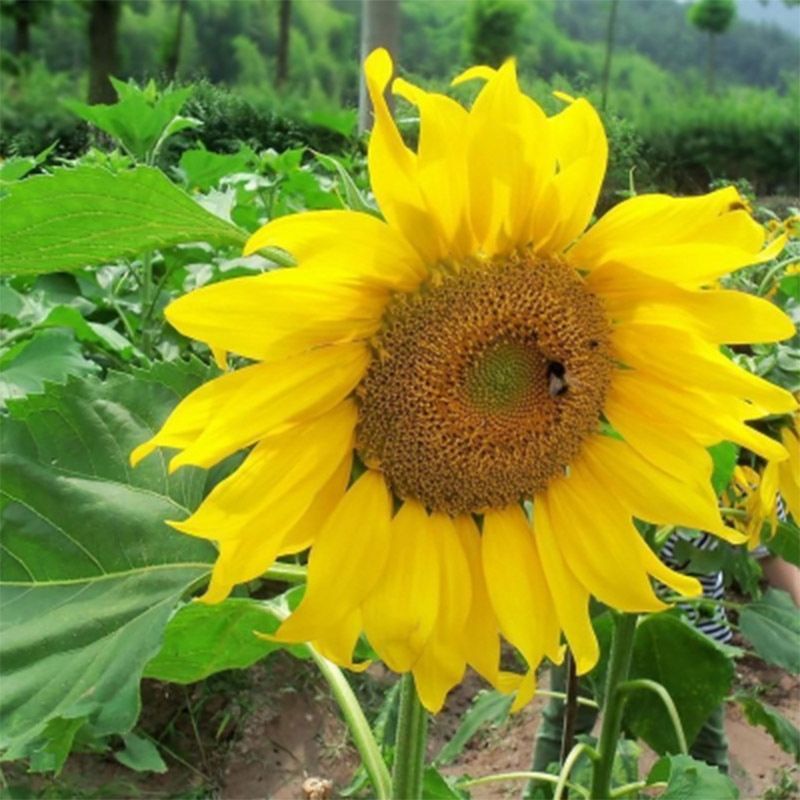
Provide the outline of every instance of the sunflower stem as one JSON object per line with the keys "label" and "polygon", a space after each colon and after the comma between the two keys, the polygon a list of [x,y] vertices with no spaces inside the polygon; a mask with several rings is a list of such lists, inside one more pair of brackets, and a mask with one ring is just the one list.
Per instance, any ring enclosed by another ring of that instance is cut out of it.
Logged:
{"label": "sunflower stem", "polygon": [[422,796],[422,784],[427,737],[427,713],[420,703],[412,673],[406,673],[401,679],[399,714],[395,744],[395,756],[392,780],[392,800],[415,800]]}
{"label": "sunflower stem", "polygon": [[[391,800],[392,782],[379,746],[358,700],[342,670],[326,658],[308,642],[307,647],[312,658],[329,685],[334,698],[338,704],[374,789],[376,800]],[[285,601],[281,604],[268,604],[267,609],[275,618],[282,622],[290,616]]]}
{"label": "sunflower stem", "polygon": [[343,715],[373,786],[377,800],[389,800],[391,784],[390,776],[382,757],[381,752],[359,702],[342,671],[334,664],[325,658],[309,645],[309,650],[320,671],[328,682],[337,703]]}
{"label": "sunflower stem", "polygon": [[637,614],[621,614],[615,617],[615,626],[608,668],[602,724],[598,748],[598,759],[594,767],[590,796],[595,800],[607,800],[610,796],[612,770],[622,723],[622,717],[626,694],[620,690],[620,685],[627,679],[631,663],[637,620]]}

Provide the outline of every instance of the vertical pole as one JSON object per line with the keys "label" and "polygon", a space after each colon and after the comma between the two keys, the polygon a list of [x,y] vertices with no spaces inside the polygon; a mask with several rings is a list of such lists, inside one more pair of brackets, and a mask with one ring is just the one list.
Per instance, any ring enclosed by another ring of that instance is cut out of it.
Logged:
{"label": "vertical pole", "polygon": [[[362,64],[371,51],[379,47],[386,48],[396,63],[399,40],[399,0],[362,0],[361,33],[360,56]],[[371,108],[362,72],[359,89],[359,120],[358,129],[361,134],[371,127]]]}

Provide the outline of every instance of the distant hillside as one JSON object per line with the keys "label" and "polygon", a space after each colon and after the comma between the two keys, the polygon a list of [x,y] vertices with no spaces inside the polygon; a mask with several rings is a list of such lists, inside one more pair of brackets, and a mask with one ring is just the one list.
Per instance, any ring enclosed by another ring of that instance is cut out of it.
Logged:
{"label": "distant hillside", "polygon": [[[754,0],[740,0],[740,13],[729,31],[720,37],[717,52],[718,74],[722,82],[763,87],[779,87],[788,73],[796,77],[798,66],[798,41],[790,34],[774,25],[762,24],[769,19],[797,19],[800,9],[787,9],[780,0],[771,0],[767,7]],[[704,67],[708,43],[706,36],[691,25],[687,19],[688,3],[679,3],[671,0],[621,0],[616,31],[616,42],[620,49],[629,49],[646,56],[659,66],[673,73],[681,73],[693,68],[700,70]],[[556,24],[570,37],[583,42],[603,42],[606,34],[609,4],[604,0],[558,0],[554,7]],[[759,22],[743,18],[756,16],[759,7],[763,13]],[[780,14],[779,8],[788,15]]]}

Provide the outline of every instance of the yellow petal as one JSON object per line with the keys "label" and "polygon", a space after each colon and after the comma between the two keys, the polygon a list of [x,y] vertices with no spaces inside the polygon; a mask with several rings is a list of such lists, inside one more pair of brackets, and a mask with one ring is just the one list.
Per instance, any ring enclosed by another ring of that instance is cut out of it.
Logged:
{"label": "yellow petal", "polygon": [[449,690],[461,681],[466,665],[465,640],[471,633],[467,627],[472,597],[471,579],[469,565],[453,522],[447,515],[435,513],[431,516],[432,530],[439,551],[438,562],[440,569],[440,601],[434,630],[413,668],[415,682],[422,704],[434,713],[439,712]]}
{"label": "yellow petal", "polygon": [[392,511],[391,498],[383,476],[372,470],[366,470],[350,488],[325,525],[314,544],[309,558],[306,593],[299,607],[281,627],[276,635],[281,641],[313,641],[325,637],[349,614],[359,608],[375,586],[383,571],[390,550],[390,522]]}
{"label": "yellow petal", "polygon": [[652,420],[638,413],[636,405],[625,393],[625,386],[619,387],[612,381],[604,405],[604,413],[616,431],[642,456],[665,471],[697,486],[702,486],[710,481],[713,469],[713,463],[705,447],[674,425],[667,426],[655,424]]}
{"label": "yellow petal", "polygon": [[674,283],[690,286],[700,286],[732,270],[773,258],[784,246],[783,240],[777,240],[764,247],[765,231],[743,210],[743,202],[735,189],[729,187],[704,196],[693,198],[672,198],[662,195],[643,195],[621,203],[609,212],[581,238],[569,252],[570,261],[579,269],[589,270],[612,264],[634,269]]}
{"label": "yellow petal", "polygon": [[699,335],[708,342],[736,344],[779,341],[794,336],[795,328],[792,320],[770,301],[738,291],[718,290],[689,290],[645,274],[613,265],[607,265],[591,272],[586,279],[587,288],[601,298],[610,318],[620,322],[642,322],[667,325],[688,330]]}
{"label": "yellow petal", "polygon": [[520,92],[517,82],[515,62],[510,58],[487,82],[477,97],[469,115],[466,132],[471,225],[480,250],[488,256],[526,244],[530,235],[531,214],[544,214],[555,223],[555,209],[550,205],[542,206],[538,200],[555,171],[546,118],[536,104]]}
{"label": "yellow petal", "polygon": [[536,545],[526,518],[519,507],[511,506],[500,510],[490,510],[485,514],[482,541],[482,560],[489,597],[504,637],[523,654],[530,670],[534,672],[544,654],[556,661],[559,657],[559,634],[553,603],[548,590]]}
{"label": "yellow petal", "polygon": [[596,435],[585,441],[581,455],[595,475],[602,475],[609,485],[613,485],[618,498],[640,519],[659,524],[677,524],[699,529],[716,532],[724,527],[719,514],[716,497],[709,481],[695,483],[670,474],[641,456],[627,443],[606,436]]}
{"label": "yellow petal", "polygon": [[558,537],[563,534],[552,525],[548,502],[548,491],[536,495],[534,503],[534,529],[544,573],[553,599],[559,623],[564,632],[574,657],[578,674],[584,674],[594,667],[599,657],[599,648],[589,614],[589,592],[571,571],[558,545]]}
{"label": "yellow petal", "polygon": [[606,256],[610,250],[621,245],[657,245],[698,241],[698,233],[708,223],[725,214],[743,207],[743,201],[737,190],[731,186],[697,197],[675,198],[660,194],[645,194],[630,198],[616,205],[601,218],[576,244],[570,251],[570,257],[584,269],[595,269],[610,259]]}
{"label": "yellow petal", "polygon": [[423,506],[412,500],[407,500],[393,519],[390,528],[390,548],[385,567],[374,590],[365,599],[363,605],[364,630],[373,648],[390,668],[398,672],[408,671],[417,660],[434,627],[440,602],[439,553],[429,518]]}
{"label": "yellow petal", "polygon": [[560,212],[560,222],[548,238],[537,250],[545,252],[559,252],[574,240],[588,225],[597,202],[605,173],[608,155],[608,145],[603,124],[594,108],[585,99],[578,99],[558,114],[547,120],[551,132],[550,137],[554,145],[559,172],[552,181],[557,193]]}
{"label": "yellow petal", "polygon": [[[724,440],[733,441],[768,459],[780,461],[786,458],[786,452],[779,443],[745,424],[745,419],[761,416],[761,411],[730,396],[720,396],[691,389],[679,389],[653,376],[644,375],[640,370],[616,370],[607,395],[605,409],[615,427],[622,432],[621,417],[637,418],[646,424],[669,430],[680,430],[705,447]],[[612,405],[617,416],[612,420]]]}
{"label": "yellow petal", "polygon": [[159,447],[184,448],[189,446],[209,424],[215,412],[235,395],[237,391],[250,382],[259,372],[258,366],[251,366],[226,374],[207,382],[182,399],[169,416],[160,430],[151,439],[135,448],[130,455],[131,464],[135,466],[143,459]]}
{"label": "yellow petal", "polygon": [[352,656],[363,626],[361,613],[358,609],[351,612],[323,637],[314,641],[313,644],[320,654],[342,667],[357,672],[362,672],[370,665],[370,661],[354,662]]}
{"label": "yellow petal", "polygon": [[341,500],[345,493],[352,472],[353,452],[349,451],[326,483],[322,486],[303,516],[288,530],[283,538],[279,555],[291,555],[302,551],[311,546],[327,520]]}
{"label": "yellow petal", "polygon": [[332,409],[348,396],[362,379],[370,358],[367,346],[359,342],[316,349],[291,358],[250,367],[252,377],[226,400],[213,416],[201,435],[171,461],[170,471],[186,464],[208,467],[230,454],[263,438],[286,424],[312,419]]}
{"label": "yellow petal", "polygon": [[500,649],[498,624],[490,602],[483,571],[481,555],[481,538],[473,518],[469,515],[461,515],[453,521],[469,566],[472,595],[472,599],[462,647],[468,663],[490,683],[497,684],[500,656]]}
{"label": "yellow petal", "polygon": [[392,118],[384,94],[387,86],[392,78],[393,66],[389,53],[381,47],[369,54],[364,64],[364,74],[374,113],[374,123],[368,147],[368,163],[371,185],[379,206],[389,224],[401,233],[427,263],[435,261],[442,249],[437,226],[432,224],[417,182],[417,156],[404,144]]}
{"label": "yellow petal", "polygon": [[357,413],[355,402],[347,400],[329,412],[310,422],[295,426],[285,433],[260,442],[235,472],[216,486],[192,515],[184,521],[172,524],[177,530],[205,538],[221,541],[243,538],[246,531],[256,531],[259,538],[286,532],[302,518],[315,496],[332,477],[344,460],[350,463]]}
{"label": "yellow petal", "polygon": [[636,553],[639,536],[632,523],[630,512],[621,505],[613,494],[614,484],[604,485],[598,482],[583,459],[579,458],[571,463],[569,477],[554,479],[547,487],[547,514],[551,530],[555,531],[557,545],[570,569],[588,591],[609,606],[625,611],[655,611],[664,608],[653,592],[643,565],[631,553]]}
{"label": "yellow petal", "polygon": [[168,321],[184,335],[249,358],[269,361],[325,344],[351,341],[368,337],[377,330],[388,295],[385,290],[358,285],[350,281],[336,280],[320,270],[285,268],[253,277],[236,278],[200,288],[174,301],[165,311]]}
{"label": "yellow petal", "polygon": [[451,86],[456,86],[469,81],[478,79],[487,81],[495,75],[496,71],[494,68],[484,65],[477,65],[466,69],[457,76],[451,82]]}
{"label": "yellow petal", "polygon": [[426,92],[398,77],[393,84],[393,91],[418,107],[420,114],[420,128],[417,161],[417,180],[432,223],[438,224],[441,249],[436,255],[441,258],[462,259],[472,252],[473,240],[468,218],[466,162],[466,140],[456,132],[466,129],[468,115],[463,107],[445,95]]}
{"label": "yellow petal", "polygon": [[800,439],[796,433],[785,427],[781,433],[783,443],[788,455],[788,460],[779,464],[779,485],[782,497],[785,501],[789,511],[796,523],[800,525]]}
{"label": "yellow petal", "polygon": [[245,255],[266,247],[279,247],[291,253],[302,269],[316,269],[325,276],[380,285],[392,289],[413,290],[425,276],[426,271],[416,252],[398,233],[384,222],[368,214],[343,210],[322,210],[289,215],[272,220],[251,236],[245,248]]}
{"label": "yellow petal", "polygon": [[754,375],[725,357],[715,348],[683,331],[665,326],[645,323],[623,323],[613,330],[613,347],[617,358],[626,365],[680,387],[697,388],[706,391],[725,393],[747,400],[761,408],[760,412],[752,416],[790,412],[798,406],[789,392]]}

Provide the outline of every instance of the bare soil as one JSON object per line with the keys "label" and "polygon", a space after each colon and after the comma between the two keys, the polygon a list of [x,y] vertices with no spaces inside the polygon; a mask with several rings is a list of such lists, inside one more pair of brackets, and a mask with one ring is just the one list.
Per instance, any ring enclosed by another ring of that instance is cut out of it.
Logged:
{"label": "bare soil", "polygon": [[[143,688],[143,713],[137,731],[156,740],[169,767],[165,774],[138,774],[120,765],[110,753],[72,755],[58,779],[26,775],[17,764],[4,771],[12,790],[3,791],[5,797],[92,798],[160,798],[239,800],[327,800],[338,797],[353,777],[359,762],[335,703],[313,665],[279,654],[245,672],[221,674],[194,686],[182,687],[146,681]],[[766,732],[747,723],[732,703],[726,716],[733,775],[744,800],[757,799],[783,779],[785,788],[773,800],[788,800],[799,795],[790,786],[798,777],[791,757],[778,748]],[[457,761],[444,770],[445,774],[479,776],[529,768],[539,715],[545,700],[539,698],[500,728],[481,732],[468,744]],[[739,661],[738,686],[758,691],[763,700],[773,705],[796,724],[800,724],[800,680],[754,659]],[[444,710],[432,723],[428,752],[432,757],[451,738],[471,700],[484,684],[472,674],[451,695]],[[375,713],[392,678],[381,666],[356,679],[356,687],[370,714]],[[521,797],[522,780],[476,786],[472,791],[475,800],[497,800]],[[643,772],[657,757],[645,749],[640,762]]]}

